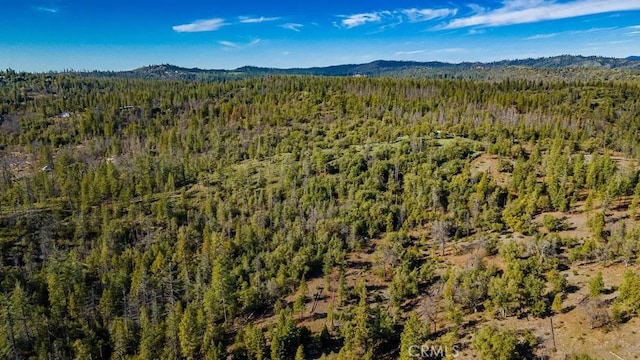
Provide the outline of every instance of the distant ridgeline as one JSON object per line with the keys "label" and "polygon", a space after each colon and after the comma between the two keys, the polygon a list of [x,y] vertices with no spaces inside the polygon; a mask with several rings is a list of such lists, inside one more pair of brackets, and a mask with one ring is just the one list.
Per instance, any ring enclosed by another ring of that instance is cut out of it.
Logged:
{"label": "distant ridgeline", "polygon": [[512,78],[574,80],[610,80],[623,78],[628,79],[630,75],[637,77],[640,72],[640,56],[632,56],[625,58],[563,55],[559,56],[533,59],[507,60],[489,63],[467,62],[456,64],[441,62],[389,61],[379,60],[364,64],[349,64],[321,67],[283,69],[246,66],[232,70],[214,69],[185,68],[167,64],[153,65],[132,70],[115,72],[111,71],[71,72],[78,75],[96,77],[199,81],[237,80],[247,78],[274,75],[346,76],[390,77],[395,78],[449,78],[500,81],[506,78]]}

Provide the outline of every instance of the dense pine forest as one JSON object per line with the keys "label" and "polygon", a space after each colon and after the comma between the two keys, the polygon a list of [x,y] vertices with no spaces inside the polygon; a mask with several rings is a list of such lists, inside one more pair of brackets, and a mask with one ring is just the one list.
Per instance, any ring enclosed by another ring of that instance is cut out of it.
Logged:
{"label": "dense pine forest", "polygon": [[633,79],[600,80],[508,79],[492,81],[293,76],[281,75],[211,82],[78,77],[73,75],[6,72],[0,72],[0,357],[10,359],[411,359],[415,358],[550,359],[630,358],[640,353],[637,337],[640,328],[640,81]]}

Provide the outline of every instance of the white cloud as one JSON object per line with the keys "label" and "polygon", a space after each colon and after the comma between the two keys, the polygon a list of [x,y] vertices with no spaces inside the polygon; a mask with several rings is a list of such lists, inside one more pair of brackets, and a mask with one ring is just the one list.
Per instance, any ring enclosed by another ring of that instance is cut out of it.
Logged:
{"label": "white cloud", "polygon": [[414,8],[410,9],[405,9],[401,11],[411,22],[420,22],[425,21],[452,16],[455,16],[457,12],[457,9],[450,9],[446,8],[440,9],[419,9]]}
{"label": "white cloud", "polygon": [[618,29],[618,27],[602,27],[598,28],[592,28],[584,30],[578,30],[570,31],[570,33],[575,34],[590,33],[603,31],[612,30]]}
{"label": "white cloud", "polygon": [[505,10],[516,10],[526,8],[532,8],[537,7],[544,6],[547,0],[505,0],[503,2]]}
{"label": "white cloud", "polygon": [[399,51],[395,52],[396,57],[397,56],[402,55],[413,55],[422,53],[427,52],[424,50],[415,50],[411,51]]}
{"label": "white cloud", "polygon": [[287,24],[278,25],[281,27],[285,29],[291,30],[293,31],[300,32],[300,28],[304,27],[303,26],[302,24],[294,23],[285,23]]}
{"label": "white cloud", "polygon": [[462,48],[440,48],[442,49],[437,49],[429,52],[429,54],[453,54],[464,53],[468,52],[468,49]]}
{"label": "white cloud", "polygon": [[485,30],[479,29],[470,29],[467,33],[467,35],[475,35],[484,34],[485,32]]}
{"label": "white cloud", "polygon": [[221,40],[223,41],[218,41],[219,44],[226,47],[231,48],[237,48],[241,47],[237,44],[233,42],[229,41]]}
{"label": "white cloud", "polygon": [[246,23],[244,24],[253,23],[259,23],[271,21],[276,21],[280,19],[279,17],[265,17],[253,18],[244,16],[240,16],[242,17],[239,17],[240,21],[240,23]]}
{"label": "white cloud", "polygon": [[593,28],[582,30],[576,30],[561,32],[552,33],[544,34],[538,34],[525,38],[525,40],[534,40],[545,39],[555,37],[559,35],[567,34],[572,35],[585,34],[597,32],[618,29],[615,27],[605,27],[601,28]]}
{"label": "white cloud", "polygon": [[257,44],[262,40],[258,38],[246,43],[240,43],[224,40],[218,41],[218,43],[228,49],[239,49],[248,47],[253,46]]}
{"label": "white cloud", "polygon": [[173,26],[173,30],[180,33],[185,32],[198,32],[215,31],[223,26],[227,25],[224,21],[224,19],[218,18],[213,19],[197,20],[191,23]]}
{"label": "white cloud", "polygon": [[403,9],[388,11],[379,11],[349,15],[337,16],[342,18],[341,27],[351,28],[371,23],[377,23],[384,22],[388,24],[382,26],[381,29],[392,27],[402,24],[406,20],[413,23],[426,21],[453,16],[457,14],[457,9],[441,8],[443,9],[430,9],[426,8],[422,9],[415,8]]}
{"label": "white cloud", "polygon": [[486,12],[486,8],[481,6],[480,5],[471,3],[466,6],[471,9],[472,13],[477,14],[485,13]]}
{"label": "white cloud", "polygon": [[538,34],[525,38],[525,40],[536,40],[552,38],[558,35],[558,33],[551,33],[547,34]]}
{"label": "white cloud", "polygon": [[508,0],[503,3],[503,7],[485,12],[477,13],[467,17],[455,19],[440,28],[452,29],[476,26],[486,26],[491,27],[536,22],[569,18],[581,16],[621,11],[640,10],[640,2],[635,0],[634,1],[624,0],[577,0],[568,2],[560,3],[549,0]]}
{"label": "white cloud", "polygon": [[375,12],[371,13],[365,13],[355,14],[347,16],[341,16],[345,18],[341,22],[344,27],[351,28],[363,25],[370,22],[379,22],[383,19],[381,18],[380,13]]}
{"label": "white cloud", "polygon": [[37,6],[32,8],[37,11],[50,13],[54,14],[58,13],[58,9],[49,7]]}

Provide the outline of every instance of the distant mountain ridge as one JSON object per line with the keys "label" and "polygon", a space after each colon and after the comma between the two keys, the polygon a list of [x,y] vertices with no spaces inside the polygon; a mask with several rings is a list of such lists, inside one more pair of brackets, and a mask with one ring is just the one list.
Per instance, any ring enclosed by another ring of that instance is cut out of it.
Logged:
{"label": "distant mountain ridge", "polygon": [[630,56],[626,58],[619,58],[592,56],[560,55],[561,56],[496,61],[487,63],[477,62],[465,62],[456,64],[436,61],[428,62],[388,60],[379,60],[362,64],[346,64],[320,67],[298,68],[272,68],[252,66],[244,66],[233,70],[215,69],[186,68],[168,64],[146,66],[129,71],[109,72],[101,71],[74,73],[86,76],[173,80],[185,80],[189,81],[200,80],[229,80],[260,76],[277,75],[347,76],[378,76],[401,77],[457,77],[470,78],[483,77],[479,72],[500,69],[527,68],[534,69],[591,69],[600,70],[615,69],[640,70],[640,56]]}
{"label": "distant mountain ridge", "polygon": [[492,63],[496,65],[513,66],[524,66],[537,68],[577,67],[607,69],[615,69],[619,68],[628,69],[640,69],[640,58],[629,57],[627,58],[618,58],[591,56],[587,57],[570,55],[560,55],[562,56],[547,57],[534,59],[508,60]]}
{"label": "distant mountain ridge", "polygon": [[465,62],[456,64],[436,61],[430,62],[379,60],[363,64],[350,64],[321,67],[280,69],[247,66],[234,70],[241,72],[275,72],[301,74],[349,76],[353,75],[372,75],[376,73],[392,70],[415,68],[465,69],[481,67],[495,68],[500,67],[521,66],[535,68],[579,67],[603,69],[640,69],[640,56],[631,56],[625,59],[593,56],[588,57],[569,55],[561,55],[561,56],[498,61],[485,63],[481,62]]}

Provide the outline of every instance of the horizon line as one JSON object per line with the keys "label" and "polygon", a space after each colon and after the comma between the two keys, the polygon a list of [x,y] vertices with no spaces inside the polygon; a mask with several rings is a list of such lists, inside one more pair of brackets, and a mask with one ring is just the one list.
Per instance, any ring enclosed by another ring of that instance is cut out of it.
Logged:
{"label": "horizon line", "polygon": [[493,61],[467,60],[459,62],[451,62],[440,60],[427,60],[385,59],[382,58],[366,62],[356,63],[338,63],[326,65],[301,66],[289,67],[275,67],[255,65],[248,64],[233,68],[217,68],[193,67],[183,66],[170,63],[161,63],[142,65],[136,67],[124,69],[93,69],[89,70],[85,69],[80,70],[71,68],[66,69],[39,71],[32,71],[16,70],[9,67],[2,71],[15,71],[20,73],[41,74],[57,73],[55,74],[74,73],[111,72],[116,73],[130,72],[151,67],[168,66],[178,68],[182,70],[203,71],[225,71],[223,72],[235,71],[245,68],[254,68],[272,70],[303,70],[344,66],[354,66],[370,64],[378,62],[386,62],[409,63],[420,64],[437,63],[449,65],[478,64],[495,64],[503,62],[507,62],[548,59],[567,56],[568,57],[597,58],[617,60],[640,61],[640,55],[629,55],[625,57],[621,57],[598,55],[564,54],[534,57],[512,58],[507,58]]}

